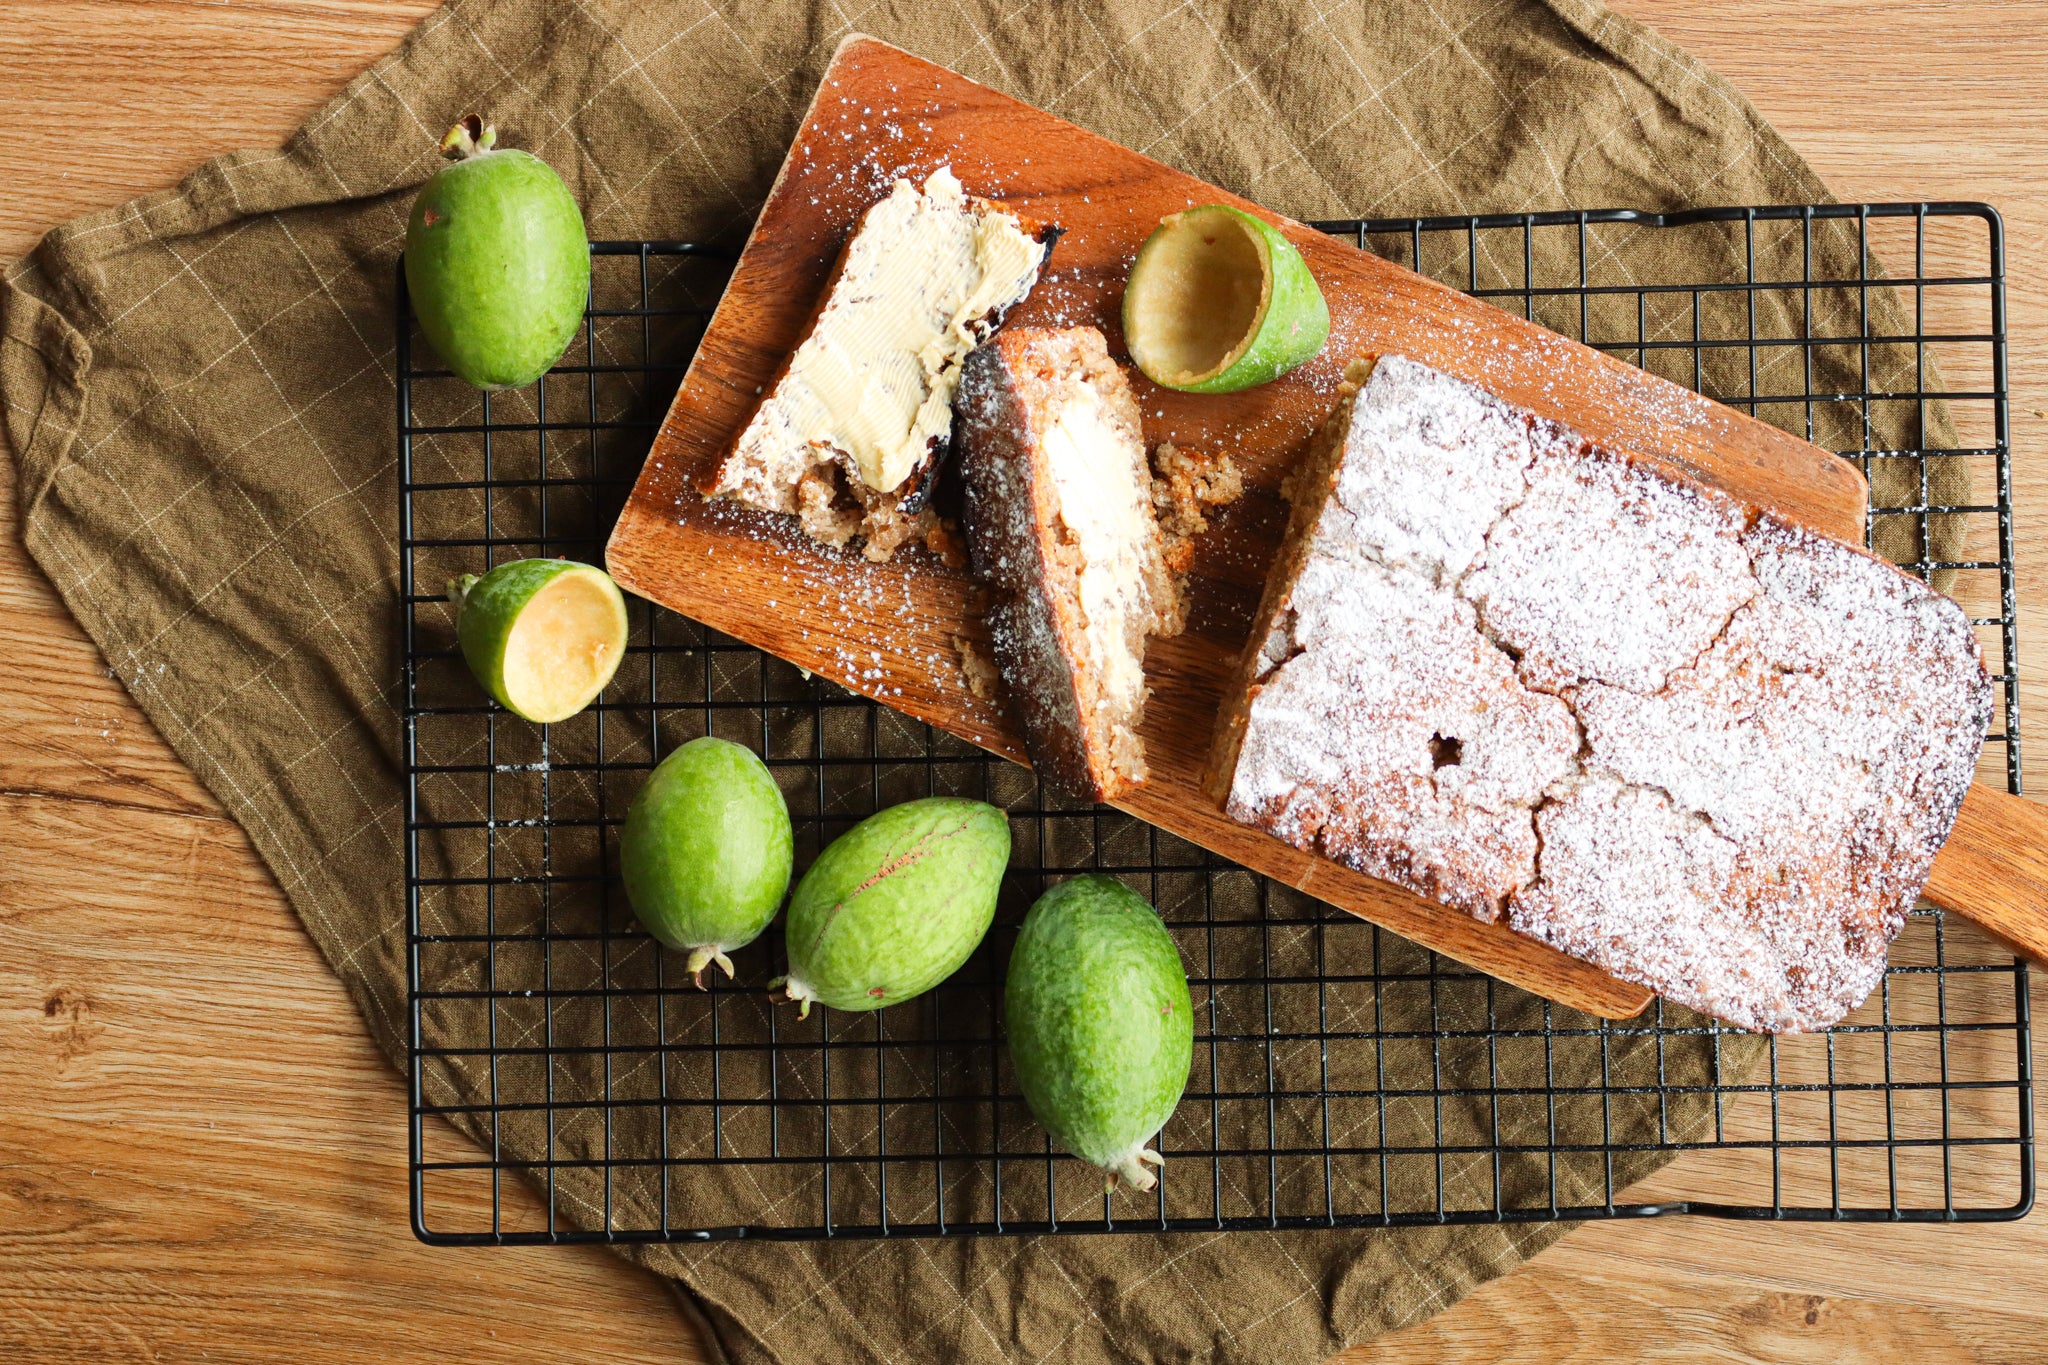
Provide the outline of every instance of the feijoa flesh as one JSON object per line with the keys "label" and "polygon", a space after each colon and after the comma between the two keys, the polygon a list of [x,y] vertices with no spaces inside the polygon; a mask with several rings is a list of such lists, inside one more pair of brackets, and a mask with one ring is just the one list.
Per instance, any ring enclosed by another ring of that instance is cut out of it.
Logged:
{"label": "feijoa flesh", "polygon": [[728,954],[750,943],[766,929],[780,905],[792,874],[793,834],[786,802],[769,769],[752,750],[708,735],[683,744],[656,766],[632,801],[621,834],[621,871],[630,902],[641,924],[663,944],[688,953],[686,968],[701,988],[703,967],[714,962],[730,978],[734,971]]}
{"label": "feijoa flesh", "polygon": [[436,173],[417,194],[407,226],[404,267],[413,310],[429,343],[453,372],[478,388],[497,390],[530,385],[556,362],[582,323],[590,280],[590,253],[583,220],[574,197],[553,169],[529,152],[495,146],[495,131],[473,116],[451,130],[441,149],[456,160]]}
{"label": "feijoa flesh", "polygon": [[476,679],[496,700],[521,718],[540,723],[559,722],[583,710],[611,680],[623,659],[629,624],[623,595],[603,569],[569,560],[535,558],[500,564],[484,575],[463,575],[449,582],[446,593],[458,612],[457,633],[464,657]]}
{"label": "feijoa flesh", "polygon": [[786,923],[789,975],[780,983],[806,1016],[813,1001],[841,1011],[874,1010],[918,996],[952,974],[971,956],[991,924],[1011,842],[1006,814],[993,806],[960,798],[925,798],[878,811],[831,843],[803,876],[791,898]]}
{"label": "feijoa flesh", "polygon": [[1167,388],[1198,393],[1234,392],[1268,382],[1318,354],[1327,338],[1330,320],[1326,300],[1302,255],[1280,230],[1251,214],[1227,205],[1202,205],[1167,216],[1143,243],[1130,271],[1122,306],[1122,321],[1133,362],[1150,379]]}
{"label": "feijoa flesh", "polygon": [[1193,1005],[1178,949],[1154,908],[1114,878],[1096,874],[1065,881],[1048,891],[1028,910],[1010,957],[1005,991],[1005,1025],[1015,1074],[1031,1110],[1062,1148],[1104,1170],[1112,1186],[1119,1178],[1139,1190],[1152,1189],[1160,1156],[1145,1145],[1173,1113],[1187,1084],[1192,1057]]}

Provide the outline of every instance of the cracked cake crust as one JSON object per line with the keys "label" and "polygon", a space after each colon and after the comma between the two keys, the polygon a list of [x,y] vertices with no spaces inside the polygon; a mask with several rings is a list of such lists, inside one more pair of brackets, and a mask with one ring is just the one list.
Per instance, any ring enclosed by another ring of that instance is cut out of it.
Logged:
{"label": "cracked cake crust", "polygon": [[1752,1029],[1792,1032],[1829,1026],[1867,996],[1961,804],[1989,719],[1993,692],[1962,609],[1886,563],[1584,438],[1416,362],[1392,355],[1352,370],[1344,399],[1294,478],[1292,521],[1220,727],[1210,787],[1234,818],[1312,851],[1531,935],[1679,1002]]}

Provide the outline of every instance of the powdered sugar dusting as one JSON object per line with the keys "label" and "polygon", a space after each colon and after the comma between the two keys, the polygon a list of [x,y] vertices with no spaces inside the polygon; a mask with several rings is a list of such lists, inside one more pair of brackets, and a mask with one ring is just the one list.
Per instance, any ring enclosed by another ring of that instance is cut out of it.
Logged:
{"label": "powdered sugar dusting", "polygon": [[1529,420],[1509,405],[1404,357],[1387,357],[1369,379],[1374,401],[1354,404],[1346,445],[1379,452],[1373,460],[1346,460],[1338,472],[1329,545],[1333,553],[1357,555],[1439,580],[1461,576],[1482,550],[1487,530],[1504,510],[1522,497],[1533,453]]}
{"label": "powdered sugar dusting", "polygon": [[1483,918],[1496,918],[1509,893],[1534,875],[1536,846],[1530,814],[1547,785],[1570,772],[1580,738],[1564,703],[1527,690],[1516,679],[1512,663],[1479,634],[1471,606],[1416,572],[1334,554],[1317,554],[1303,569],[1284,634],[1290,656],[1271,674],[1256,700],[1231,795],[1232,815],[1365,871],[1414,886]]}
{"label": "powdered sugar dusting", "polygon": [[1513,927],[1684,1003],[1753,1029],[1826,1028],[1867,996],[1959,807],[1990,717],[1992,695],[1966,615],[1952,602],[1875,559],[1616,454],[1413,361],[1385,357],[1355,401],[1334,493],[1322,507],[1299,579],[1270,628],[1230,792],[1230,814],[1297,844],[1480,915],[1504,909]]}
{"label": "powdered sugar dusting", "polygon": [[1732,502],[1634,470],[1626,461],[1590,448],[1552,428],[1532,471],[1527,493],[1488,533],[1484,563],[1466,578],[1460,591],[1478,606],[1497,640],[1520,655],[1523,675],[1532,685],[1555,691],[1587,678],[1642,691],[1657,689],[1674,669],[1691,662],[1718,635],[1735,609],[1756,593],[1740,537],[1748,520]]}

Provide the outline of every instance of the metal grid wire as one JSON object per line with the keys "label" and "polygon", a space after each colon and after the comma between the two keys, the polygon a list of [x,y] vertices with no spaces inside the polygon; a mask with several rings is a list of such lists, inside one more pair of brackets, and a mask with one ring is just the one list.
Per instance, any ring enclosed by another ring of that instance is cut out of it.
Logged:
{"label": "metal grid wire", "polygon": [[[512,558],[557,554],[595,562],[729,269],[730,255],[682,243],[598,243],[587,326],[554,372],[533,389],[483,398],[435,368],[399,297],[399,399],[414,1228],[424,1241],[452,1244],[1379,1226],[1691,1214],[1772,1219],[1983,1221],[2021,1217],[2033,1200],[2032,1102],[2026,967],[1970,928],[1928,909],[1911,917],[1878,994],[1843,1025],[1821,1037],[1759,1039],[1659,1002],[1641,1019],[1609,1023],[1540,1001],[1108,809],[1068,806],[1020,769],[664,610],[632,601],[632,645],[618,681],[589,713],[554,727],[531,726],[482,701],[456,654],[442,580]],[[1971,612],[2004,701],[1983,762],[2019,790],[2001,224],[1984,205],[1912,204],[1714,210],[1664,215],[1616,211],[1322,224],[1366,247],[1850,454],[1873,480],[1872,542],[1954,593]],[[976,795],[1010,811],[1016,848],[994,931],[962,973],[922,999],[859,1017],[768,1007],[762,986],[781,969],[780,922],[705,993],[635,925],[615,880],[614,836],[634,789],[663,752],[710,732],[763,753],[792,805],[800,869],[830,839],[872,810],[930,792]],[[1020,1099],[996,1030],[1003,965],[1023,910],[1048,882],[1089,867],[1119,875],[1159,906],[1186,959],[1197,1008],[1195,1073],[1159,1144],[1169,1160],[1156,1193],[1105,1195],[1093,1172],[1054,1151]],[[1727,253],[1743,283],[1693,284],[1658,271],[1685,234]]]}

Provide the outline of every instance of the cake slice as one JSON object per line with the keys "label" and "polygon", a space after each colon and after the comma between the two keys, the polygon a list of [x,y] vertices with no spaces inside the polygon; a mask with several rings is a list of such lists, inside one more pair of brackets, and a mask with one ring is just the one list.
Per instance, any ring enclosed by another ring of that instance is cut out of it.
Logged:
{"label": "cake slice", "polygon": [[973,571],[992,589],[991,638],[1011,713],[1022,725],[1028,754],[1039,776],[1074,797],[1111,800],[1145,780],[1147,769],[1138,730],[1147,696],[1143,662],[1148,637],[1180,631],[1184,601],[1156,515],[1137,401],[1098,330],[1007,329],[966,359],[957,401],[967,535]]}
{"label": "cake slice", "polygon": [[1293,515],[1220,725],[1210,780],[1231,817],[1301,847],[1532,936],[1681,1003],[1753,1030],[1797,1031],[1829,1027],[1867,997],[1948,833],[1974,770],[1994,699],[1966,613],[1890,565],[1645,461],[1600,448],[1577,434],[1413,360],[1390,355],[1347,376],[1350,391],[1292,481]]}
{"label": "cake slice", "polygon": [[768,512],[794,514],[811,538],[836,547],[859,541],[868,559],[883,560],[930,528],[929,487],[948,446],[953,396],[963,359],[1033,287],[1058,231],[966,193],[950,168],[941,166],[920,186],[899,178],[888,196],[865,211],[838,259],[804,337],[774,378],[728,452],[699,486],[706,497],[727,498]]}

